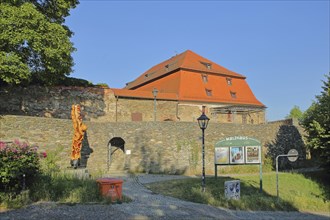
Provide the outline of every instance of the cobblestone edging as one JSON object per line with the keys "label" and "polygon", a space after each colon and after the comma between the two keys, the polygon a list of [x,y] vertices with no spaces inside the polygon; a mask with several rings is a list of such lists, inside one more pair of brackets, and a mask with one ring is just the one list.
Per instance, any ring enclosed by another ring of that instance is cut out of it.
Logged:
{"label": "cobblestone edging", "polygon": [[237,211],[201,204],[184,201],[174,198],[154,193],[145,188],[143,184],[159,181],[182,178],[189,178],[184,176],[154,175],[145,175],[126,175],[117,177],[124,179],[123,190],[124,195],[131,197],[133,202],[113,205],[86,204],[68,205],[63,205],[51,202],[34,204],[22,209],[0,213],[0,220],[29,220],[36,219],[40,220],[57,219],[96,219],[100,220],[111,219],[123,220],[130,219],[211,219],[244,219],[257,220],[266,219],[277,220],[275,219],[284,220],[298,219],[301,220],[329,220],[330,214],[324,215],[296,212],[282,212],[260,211]]}

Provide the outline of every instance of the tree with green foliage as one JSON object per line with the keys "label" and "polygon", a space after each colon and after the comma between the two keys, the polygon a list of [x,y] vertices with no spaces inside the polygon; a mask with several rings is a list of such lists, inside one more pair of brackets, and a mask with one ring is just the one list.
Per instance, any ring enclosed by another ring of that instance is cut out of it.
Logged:
{"label": "tree with green foliage", "polygon": [[323,166],[330,168],[330,91],[329,87],[330,83],[330,71],[326,76],[326,81],[323,81],[322,91],[320,95],[316,96],[316,101],[308,108],[303,117],[302,124],[308,134],[306,138],[307,140],[307,147],[311,150],[312,157],[319,160]]}
{"label": "tree with green foliage", "polygon": [[286,116],[286,119],[296,119],[300,120],[303,116],[303,112],[300,110],[299,106],[297,106],[295,105],[291,110],[289,115]]}
{"label": "tree with green foliage", "polygon": [[60,80],[62,80],[72,72],[73,60],[71,54],[75,49],[70,39],[73,34],[64,23],[65,19],[69,14],[70,9],[75,8],[79,1],[77,0],[2,0],[0,4],[0,81],[10,84],[17,84],[34,82],[40,84],[50,85],[54,84]]}

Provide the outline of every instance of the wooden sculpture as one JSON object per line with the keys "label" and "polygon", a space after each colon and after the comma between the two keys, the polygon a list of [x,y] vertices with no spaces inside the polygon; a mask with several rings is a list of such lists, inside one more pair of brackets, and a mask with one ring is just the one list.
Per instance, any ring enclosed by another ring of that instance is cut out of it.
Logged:
{"label": "wooden sculpture", "polygon": [[72,105],[71,116],[73,124],[74,131],[74,135],[72,144],[71,155],[71,166],[72,166],[76,169],[79,165],[80,160],[81,156],[82,141],[84,137],[84,134],[88,127],[84,124],[82,122],[81,112],[80,105]]}

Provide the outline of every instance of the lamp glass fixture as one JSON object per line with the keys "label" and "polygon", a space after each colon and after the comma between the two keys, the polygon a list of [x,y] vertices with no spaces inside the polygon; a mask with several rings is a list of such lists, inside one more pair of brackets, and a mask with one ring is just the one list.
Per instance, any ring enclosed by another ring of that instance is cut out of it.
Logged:
{"label": "lamp glass fixture", "polygon": [[206,116],[204,112],[203,112],[201,116],[197,119],[198,121],[199,127],[202,129],[206,129],[208,125],[208,123],[210,119]]}
{"label": "lamp glass fixture", "polygon": [[158,93],[158,92],[157,88],[154,88],[152,92],[153,96],[156,97]]}

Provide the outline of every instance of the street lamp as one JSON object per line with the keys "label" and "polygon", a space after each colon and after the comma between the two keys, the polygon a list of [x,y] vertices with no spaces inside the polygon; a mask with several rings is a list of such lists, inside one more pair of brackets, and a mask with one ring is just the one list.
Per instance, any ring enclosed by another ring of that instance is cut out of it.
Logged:
{"label": "street lamp", "polygon": [[202,115],[197,119],[198,121],[199,126],[202,130],[202,191],[205,192],[205,149],[204,134],[204,130],[207,128],[209,120],[210,120],[205,114],[205,106],[203,106],[202,109]]}
{"label": "street lamp", "polygon": [[156,99],[158,92],[157,88],[154,88],[152,92],[152,93],[154,97],[154,123],[156,120]]}

